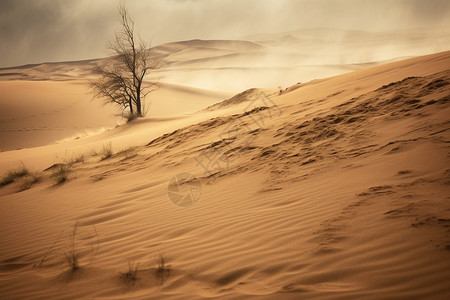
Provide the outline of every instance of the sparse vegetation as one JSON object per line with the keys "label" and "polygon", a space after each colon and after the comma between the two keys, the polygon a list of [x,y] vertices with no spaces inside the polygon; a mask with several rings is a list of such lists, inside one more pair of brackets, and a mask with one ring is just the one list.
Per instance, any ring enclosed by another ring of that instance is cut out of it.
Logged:
{"label": "sparse vegetation", "polygon": [[121,150],[118,154],[126,156],[124,158],[124,160],[129,159],[134,157],[137,156],[136,149],[136,147],[128,147],[128,148]]}
{"label": "sparse vegetation", "polygon": [[90,149],[89,154],[91,156],[97,156],[98,154],[98,152],[94,149]]}
{"label": "sparse vegetation", "polygon": [[66,248],[65,255],[66,261],[68,265],[72,272],[76,271],[79,267],[79,263],[78,261],[79,257],[79,253],[76,247],[75,242],[78,223],[76,223],[73,228],[72,232],[71,233],[69,245]]}
{"label": "sparse vegetation", "polygon": [[54,253],[56,248],[59,241],[59,238],[53,242],[53,243],[41,258],[38,262],[33,265],[33,268],[39,268],[45,265],[46,263]]}
{"label": "sparse vegetation", "polygon": [[83,154],[75,154],[73,155],[72,156],[72,157],[69,162],[70,164],[81,163],[85,161],[85,155]]}
{"label": "sparse vegetation", "polygon": [[137,278],[137,274],[139,270],[139,263],[134,262],[131,260],[129,260],[128,263],[128,271],[124,273],[121,273],[121,277],[129,281],[135,281]]}
{"label": "sparse vegetation", "polygon": [[170,275],[171,270],[171,266],[167,264],[167,259],[164,254],[160,253],[157,262],[156,268],[154,268],[154,274],[155,278],[159,281],[159,284],[163,284]]}
{"label": "sparse vegetation", "polygon": [[168,265],[166,256],[164,254],[160,253],[157,262],[157,266],[155,272],[156,270],[157,275],[161,275],[162,276],[167,275],[168,271],[169,273],[171,269],[171,265]]}
{"label": "sparse vegetation", "polygon": [[31,173],[30,175],[24,182],[21,186],[20,191],[22,191],[30,189],[32,186],[40,181],[40,175],[36,173]]}
{"label": "sparse vegetation", "polygon": [[55,182],[56,184],[60,184],[64,183],[69,180],[69,178],[70,168],[66,165],[62,164],[58,164],[55,169],[51,175],[51,177]]}
{"label": "sparse vegetation", "polygon": [[[76,246],[77,237],[78,221],[74,225],[69,237],[69,242],[66,248],[64,253],[67,265],[72,272],[74,272],[80,268],[80,261],[79,261],[81,253],[80,249]],[[91,243],[90,241],[91,247],[89,252],[90,260],[89,264],[93,262],[98,252],[99,248],[99,241],[97,232],[95,226],[93,226],[94,234],[91,238]],[[93,238],[95,238],[96,242],[93,241]]]}
{"label": "sparse vegetation", "polygon": [[13,182],[18,178],[22,177],[30,173],[29,172],[28,170],[23,163],[16,169],[14,170],[9,170],[1,180],[0,183],[0,187],[7,185]]}
{"label": "sparse vegetation", "polygon": [[110,158],[113,154],[112,147],[111,143],[108,144],[103,146],[101,153],[101,160],[104,160]]}

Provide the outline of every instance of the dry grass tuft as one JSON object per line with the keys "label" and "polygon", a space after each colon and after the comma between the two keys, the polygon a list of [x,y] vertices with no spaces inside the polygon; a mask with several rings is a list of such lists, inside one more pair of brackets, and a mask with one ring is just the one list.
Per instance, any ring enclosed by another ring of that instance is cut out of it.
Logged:
{"label": "dry grass tuft", "polygon": [[[76,245],[77,237],[78,221],[74,225],[69,237],[69,242],[66,248],[64,253],[66,260],[67,265],[72,272],[74,272],[80,268],[80,263],[79,258],[80,260],[81,253],[80,249]],[[90,258],[89,265],[93,262],[98,252],[99,248],[99,240],[95,225],[93,225],[94,232],[93,237],[91,237],[89,254]],[[96,241],[93,240],[95,237]]]}
{"label": "dry grass tuft", "polygon": [[69,166],[62,164],[58,164],[50,177],[55,181],[55,184],[61,184],[66,182],[69,180],[69,176],[70,170]]}
{"label": "dry grass tuft", "polygon": [[24,182],[21,186],[20,191],[28,190],[29,189],[35,184],[39,182],[40,180],[41,179],[39,174],[35,173],[30,173],[30,175]]}
{"label": "dry grass tuft", "polygon": [[14,170],[9,170],[5,175],[0,181],[0,187],[7,185],[13,182],[18,178],[22,177],[30,173],[29,172],[28,170],[23,163],[16,169]]}
{"label": "dry grass tuft", "polygon": [[76,223],[73,228],[72,232],[71,233],[69,245],[66,248],[65,255],[66,261],[68,265],[72,272],[76,271],[79,267],[79,253],[75,245],[77,228],[78,227],[78,223]]}
{"label": "dry grass tuft", "polygon": [[110,158],[113,154],[112,147],[111,143],[108,144],[103,146],[101,153],[101,160],[104,160]]}
{"label": "dry grass tuft", "polygon": [[137,148],[132,146],[124,149],[117,153],[118,155],[122,155],[124,156],[123,160],[126,160],[137,156],[136,149]]}
{"label": "dry grass tuft", "polygon": [[81,163],[85,161],[85,155],[83,154],[75,154],[73,155],[72,156],[72,157],[69,162],[70,164]]}
{"label": "dry grass tuft", "polygon": [[160,253],[158,258],[157,261],[157,265],[155,269],[155,274],[157,279],[158,278],[161,284],[163,284],[165,280],[169,277],[171,270],[171,265],[168,265],[166,256],[164,254]]}
{"label": "dry grass tuft", "polygon": [[89,152],[89,156],[93,156],[92,157],[99,155],[98,154],[97,150],[93,149],[90,149]]}
{"label": "dry grass tuft", "polygon": [[128,271],[124,273],[121,273],[121,277],[126,280],[129,281],[135,281],[137,280],[137,276],[139,269],[139,263],[134,262],[131,260],[129,260],[128,263]]}

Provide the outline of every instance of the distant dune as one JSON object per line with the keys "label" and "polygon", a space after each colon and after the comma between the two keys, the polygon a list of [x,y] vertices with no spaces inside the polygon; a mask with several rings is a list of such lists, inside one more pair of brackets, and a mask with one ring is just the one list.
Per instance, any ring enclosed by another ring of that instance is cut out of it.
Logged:
{"label": "distant dune", "polygon": [[[414,56],[446,50],[450,47],[448,34],[416,30],[372,33],[359,31],[317,28],[300,30],[282,33],[253,35],[241,40],[194,40],[169,43],[152,47],[153,54],[163,62],[163,68],[154,71],[150,79],[159,82],[159,89],[150,95],[146,104],[150,116],[155,118],[185,115],[205,108],[250,88],[284,89],[299,83],[349,72],[400,59],[406,56]],[[65,139],[86,136],[113,128],[120,122],[119,111],[115,108],[92,100],[92,93],[87,84],[92,75],[91,71],[95,63],[108,63],[106,58],[80,61],[44,63],[0,69],[0,151],[42,146]]]}
{"label": "distant dune", "polygon": [[[18,167],[21,161],[34,174],[19,176],[11,183],[0,188],[2,234],[0,238],[0,294],[3,299],[82,298],[119,299],[199,299],[210,298],[241,299],[411,299],[415,298],[446,299],[450,297],[450,209],[448,196],[450,192],[449,124],[450,108],[450,51],[369,67],[337,76],[299,83],[280,90],[273,86],[250,90],[234,96],[226,88],[202,90],[200,86],[175,83],[183,65],[187,77],[204,74],[195,68],[213,69],[213,64],[224,59],[230,69],[237,56],[229,55],[237,51],[260,51],[270,46],[259,43],[190,41],[188,47],[176,43],[155,48],[170,64],[161,73],[160,97],[172,108],[178,102],[181,108],[172,115],[159,106],[160,115],[142,119],[96,134],[33,148],[0,152],[1,172]],[[45,137],[45,119],[65,130],[78,126],[104,126],[112,113],[89,101],[83,83],[74,79],[63,81],[56,74],[70,65],[62,63],[3,70],[1,107],[2,116],[1,139],[3,144],[9,130],[34,129],[37,141]],[[173,204],[167,190],[175,175],[189,172],[193,177],[179,182],[181,193],[200,196],[192,207],[182,208]],[[81,268],[73,272],[66,267],[66,253],[74,235]],[[130,261],[139,264],[134,277],[126,275]],[[22,73],[42,79],[46,74],[52,79],[28,80],[10,73]],[[79,74],[86,74],[84,62],[70,66]],[[166,257],[165,269],[160,266],[159,252]],[[66,178],[56,177],[57,170],[67,170]],[[202,184],[193,193],[194,176]],[[223,82],[206,71],[212,81]],[[30,99],[42,99],[36,106]],[[93,116],[84,110],[88,104]],[[76,221],[78,234],[72,233]],[[233,71],[223,76],[230,80]],[[24,143],[32,134],[22,137]],[[11,145],[20,143],[20,136]]]}

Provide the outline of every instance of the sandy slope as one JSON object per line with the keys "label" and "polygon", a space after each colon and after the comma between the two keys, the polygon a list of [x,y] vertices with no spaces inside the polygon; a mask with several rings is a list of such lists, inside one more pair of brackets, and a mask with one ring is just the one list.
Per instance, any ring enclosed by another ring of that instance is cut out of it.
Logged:
{"label": "sandy slope", "polygon": [[[159,89],[154,92],[146,103],[151,117],[170,117],[197,111],[251,87],[276,88],[289,86],[298,82],[306,82],[316,78],[327,77],[365,68],[404,56],[414,56],[448,49],[448,34],[440,32],[390,32],[372,33],[356,31],[329,29],[304,29],[304,30],[273,34],[266,34],[248,37],[252,41],[238,40],[192,40],[159,45],[152,48],[152,52],[163,64],[163,68],[153,71],[151,79],[159,82]],[[103,107],[100,102],[91,102],[92,94],[87,84],[93,66],[97,63],[105,63],[108,59],[94,59],[90,60],[28,65],[0,70],[0,151],[41,146],[70,137],[74,138],[104,131],[116,126],[120,119],[114,116],[118,111],[112,107]]]}
{"label": "sandy slope", "polygon": [[[295,83],[341,74],[408,56],[414,56],[446,50],[450,45],[447,33],[420,31],[381,32],[377,33],[334,29],[305,29],[283,33],[254,35],[241,40],[192,40],[159,45],[152,48],[153,54],[164,63],[162,68],[152,73],[151,79],[160,82],[160,88],[154,92],[146,104],[152,117],[165,117],[194,112],[251,87],[277,88],[289,86]],[[86,83],[91,76],[91,71],[95,63],[104,63],[108,59],[94,59],[90,60],[28,65],[0,70],[0,151],[41,146],[66,138],[85,136],[115,127],[120,118],[112,117],[119,112],[112,107],[103,107],[100,102],[91,102],[92,95]]]}
{"label": "sandy slope", "polygon": [[39,81],[7,80],[9,81],[0,81],[0,88],[2,92],[0,96],[0,150],[12,150],[46,145],[76,134],[83,135],[92,132],[99,132],[103,129],[115,126],[120,119],[112,115],[119,113],[113,106],[105,106],[100,102],[89,101],[92,97],[83,82],[76,81],[64,82],[47,80]]}
{"label": "sandy slope", "polygon": [[[25,191],[18,191],[25,178],[1,188],[0,295],[8,299],[78,299],[83,298],[106,299],[198,299],[202,298],[315,299],[401,299],[421,298],[448,299],[450,271],[449,140],[450,51],[411,59],[290,87],[282,93],[272,90],[252,90],[218,106],[182,118],[146,119],[117,128],[102,134],[68,142],[66,148],[86,152],[86,161],[72,164],[69,182],[55,186],[50,177],[54,168],[40,172],[41,181]],[[201,179],[202,191],[199,201],[189,209],[176,206],[168,199],[167,186],[172,176],[187,171]],[[59,145],[0,153],[1,163],[21,159],[34,166],[42,164]],[[78,221],[77,246],[80,252],[81,270],[68,272],[63,259],[71,228]],[[89,156],[89,148],[96,143],[100,145],[109,142],[122,146],[138,146],[101,161],[99,155]],[[125,280],[118,272],[126,272],[129,259],[140,263],[136,281]],[[166,254],[171,272],[155,272],[155,259],[160,252]],[[91,264],[91,247],[98,244],[99,251]],[[206,169],[207,157],[219,157]],[[32,161],[41,152],[40,162]]]}
{"label": "sandy slope", "polygon": [[[0,96],[0,151],[12,150],[35,147],[51,144],[66,139],[73,139],[103,132],[123,123],[120,110],[110,104],[106,104],[99,100],[94,101],[87,80],[80,80],[75,78],[62,80],[60,75],[54,74],[55,68],[49,66],[45,68],[39,66],[43,72],[48,69],[51,79],[40,78],[41,74],[37,75],[39,79],[31,80],[18,80],[12,77],[5,80],[0,80],[0,88],[2,92]],[[151,99],[145,101],[145,108],[148,112],[148,117],[159,118],[188,114],[199,110],[228,97],[232,94],[230,93],[206,90],[160,82],[157,88],[151,94]],[[78,72],[72,76],[84,77],[82,72]]]}

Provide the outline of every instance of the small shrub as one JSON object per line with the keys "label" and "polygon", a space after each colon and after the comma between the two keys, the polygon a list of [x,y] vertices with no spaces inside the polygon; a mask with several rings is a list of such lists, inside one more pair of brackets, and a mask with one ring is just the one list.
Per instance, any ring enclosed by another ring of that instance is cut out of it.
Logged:
{"label": "small shrub", "polygon": [[25,167],[23,163],[22,163],[20,167],[15,170],[9,170],[6,174],[1,180],[0,183],[0,187],[7,185],[13,182],[18,178],[22,177],[28,174],[29,172],[27,168]]}
{"label": "small shrub", "polygon": [[69,175],[70,171],[69,167],[63,164],[58,164],[60,165],[57,165],[54,171],[51,176],[51,177],[55,182],[57,184],[61,184],[69,180]]}
{"label": "small shrub", "polygon": [[101,153],[101,160],[104,160],[109,158],[113,155],[112,146],[110,142],[107,146],[103,145],[103,147]]}
{"label": "small shrub", "polygon": [[39,175],[35,173],[31,173],[29,177],[25,181],[22,185],[20,189],[20,191],[22,191],[30,189],[32,186],[40,181],[40,177]]}

